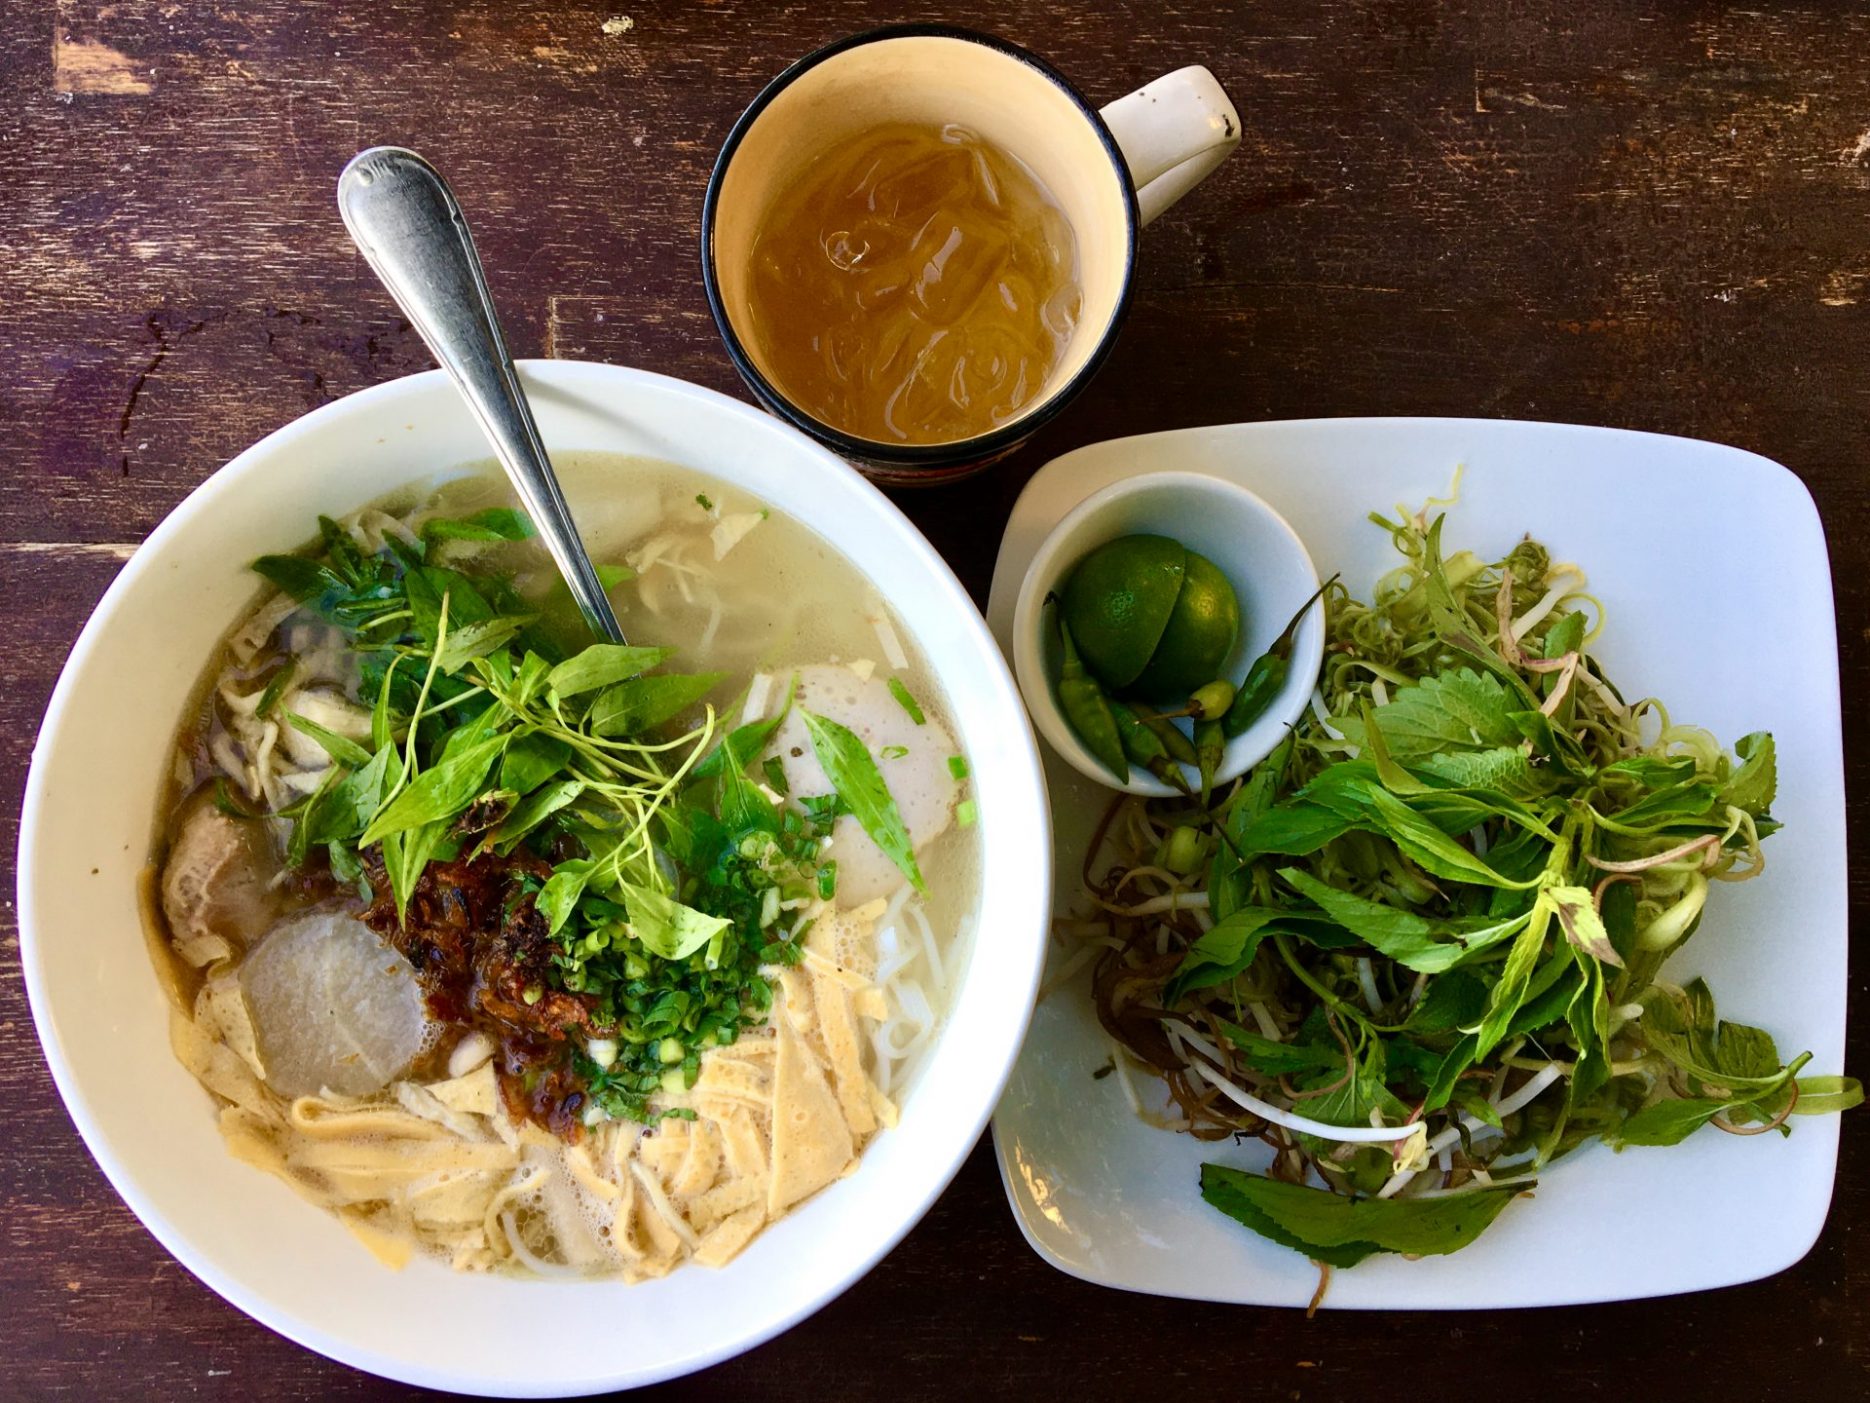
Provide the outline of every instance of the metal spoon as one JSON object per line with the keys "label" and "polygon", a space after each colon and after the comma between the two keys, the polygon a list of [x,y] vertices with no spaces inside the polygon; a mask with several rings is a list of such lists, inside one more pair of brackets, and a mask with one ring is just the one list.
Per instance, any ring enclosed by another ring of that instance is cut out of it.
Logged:
{"label": "metal spoon", "polygon": [[506,344],[465,217],[446,181],[430,163],[412,150],[385,146],[362,151],[343,170],[337,187],[338,206],[346,227],[374,271],[468,401],[593,632],[619,644],[625,638],[578,532],[546,453]]}

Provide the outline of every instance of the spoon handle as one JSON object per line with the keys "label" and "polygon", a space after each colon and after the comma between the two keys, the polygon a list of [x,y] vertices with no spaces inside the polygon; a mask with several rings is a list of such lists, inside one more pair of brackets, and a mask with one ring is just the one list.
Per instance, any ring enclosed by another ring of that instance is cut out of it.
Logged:
{"label": "spoon handle", "polygon": [[624,642],[624,635],[580,537],[546,453],[506,344],[466,220],[447,182],[431,164],[412,150],[385,146],[364,150],[347,165],[338,182],[338,204],[343,221],[365,258],[468,401],[592,630],[607,641]]}

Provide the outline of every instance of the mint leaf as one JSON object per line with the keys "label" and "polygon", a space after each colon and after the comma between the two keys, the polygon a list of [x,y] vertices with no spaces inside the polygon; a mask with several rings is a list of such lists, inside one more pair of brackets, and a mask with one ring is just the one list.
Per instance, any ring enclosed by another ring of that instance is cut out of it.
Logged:
{"label": "mint leaf", "polygon": [[1473,1242],[1526,1184],[1429,1199],[1352,1199],[1328,1191],[1277,1181],[1210,1163],[1202,1165],[1201,1192],[1207,1202],[1269,1239],[1333,1266],[1350,1267],[1378,1252],[1387,1251],[1417,1256],[1449,1254]]}
{"label": "mint leaf", "polygon": [[1388,703],[1373,710],[1372,717],[1394,759],[1406,766],[1424,759],[1465,751],[1482,751],[1516,746],[1520,738],[1507,716],[1521,708],[1496,677],[1461,668],[1430,676],[1395,692]]}
{"label": "mint leaf", "polygon": [[1722,804],[1736,806],[1756,818],[1767,813],[1776,794],[1776,750],[1772,734],[1765,732],[1755,732],[1741,738],[1735,745],[1735,752],[1742,763],[1720,793]]}
{"label": "mint leaf", "polygon": [[1516,744],[1481,750],[1459,750],[1425,756],[1414,762],[1416,769],[1459,788],[1489,792],[1493,795],[1522,799],[1536,798],[1548,792],[1551,784],[1533,766],[1528,756]]}

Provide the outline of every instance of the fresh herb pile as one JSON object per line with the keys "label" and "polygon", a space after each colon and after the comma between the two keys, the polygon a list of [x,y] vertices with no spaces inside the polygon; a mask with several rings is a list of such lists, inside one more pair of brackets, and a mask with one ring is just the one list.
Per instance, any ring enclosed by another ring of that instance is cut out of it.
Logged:
{"label": "fresh herb pile", "polygon": [[[822,842],[837,816],[848,811],[919,888],[923,885],[904,824],[874,760],[860,739],[836,721],[806,713],[807,731],[834,793],[776,805],[784,772],[749,770],[790,708],[719,736],[711,696],[723,675],[662,671],[674,648],[589,643],[581,628],[527,602],[499,572],[466,573],[438,561],[442,541],[511,542],[533,534],[523,514],[498,508],[460,520],[428,520],[415,544],[388,535],[381,550],[368,554],[345,527],[324,518],[314,551],[258,559],[255,571],[343,633],[360,666],[359,700],[373,706],[368,745],[282,709],[291,688],[291,658],[268,680],[259,708],[316,740],[333,761],[316,791],[275,816],[291,820],[287,859],[297,869],[322,853],[334,875],[371,900],[370,871],[381,871],[405,924],[412,894],[430,864],[525,854],[534,859],[508,902],[529,902],[545,921],[552,948],[547,976],[522,994],[528,1006],[552,993],[578,996],[594,1036],[570,1040],[566,1057],[590,1104],[606,1115],[654,1121],[651,1096],[693,1085],[702,1053],[765,1021],[773,994],[761,968],[798,962],[813,907],[836,894],[836,869]],[[607,589],[629,575],[608,568]]]}
{"label": "fresh herb pile", "polygon": [[1728,754],[1708,733],[1675,723],[1659,701],[1626,701],[1589,652],[1599,611],[1578,574],[1528,539],[1497,563],[1441,551],[1441,519],[1375,517],[1406,560],[1363,605],[1337,585],[1327,594],[1328,638],[1319,705],[1266,761],[1210,807],[1191,797],[1115,805],[1085,864],[1098,918],[1074,926],[1101,946],[1094,983],[1100,1020],[1126,1051],[1164,1076],[1180,1112],[1176,1126],[1208,1139],[1257,1135],[1276,1151],[1268,1175],[1204,1165],[1202,1196],[1253,1230],[1329,1266],[1351,1266],[1374,1253],[1443,1254],[1470,1243],[1546,1165],[1595,1137],[1614,1145],[1672,1145],[1706,1124],[1735,1134],[1787,1133],[1789,1116],[1842,1110],[1862,1100],[1855,1079],[1800,1075],[1809,1053],[1784,1063],[1767,1032],[1720,1019],[1706,984],[1669,985],[1658,971],[1694,932],[1713,890],[1759,873],[1776,782],[1773,737],[1749,734]]}

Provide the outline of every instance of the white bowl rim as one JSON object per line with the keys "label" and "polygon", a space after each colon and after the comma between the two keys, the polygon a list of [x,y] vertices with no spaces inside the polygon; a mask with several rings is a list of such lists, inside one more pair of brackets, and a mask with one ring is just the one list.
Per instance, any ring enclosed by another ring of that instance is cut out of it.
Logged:
{"label": "white bowl rim", "polygon": [[[349,1343],[281,1308],[205,1254],[151,1202],[84,1096],[52,1017],[38,932],[45,899],[36,886],[33,856],[40,841],[44,758],[86,664],[101,643],[111,613],[155,571],[170,540],[214,507],[233,481],[338,420],[401,398],[420,399],[447,385],[446,373],[436,368],[368,386],[293,418],[245,448],[202,480],[146,536],[94,606],[61,668],[31,751],[16,852],[18,923],[21,965],[34,1027],[62,1103],[97,1167],[144,1228],[181,1264],[225,1301],[273,1331],[325,1357],[385,1378],[464,1394],[516,1397],[568,1397],[631,1389],[685,1376],[763,1345],[829,1304],[872,1270],[926,1215],[979,1143],[1023,1042],[1047,952],[1052,878],[1050,810],[1037,746],[1020,692],[977,607],[947,563],[897,505],[846,462],[798,430],[753,406],[692,382],[638,368],[585,361],[527,358],[516,362],[527,385],[571,392],[594,383],[625,391],[636,385],[688,398],[699,412],[738,417],[757,432],[795,440],[831,473],[854,481],[882,514],[903,528],[989,669],[976,683],[996,692],[1005,716],[1025,734],[1023,787],[1037,796],[1033,820],[1043,879],[1032,884],[1037,932],[1024,963],[1006,969],[1007,978],[1028,991],[998,1048],[967,1047],[990,1075],[944,1164],[889,1231],[851,1261],[828,1290],[804,1296],[755,1329],[648,1367],[613,1368],[524,1385],[494,1384],[446,1367],[419,1366]],[[577,1289],[576,1284],[536,1283],[540,1291]],[[971,961],[984,934],[978,919]]]}
{"label": "white bowl rim", "polygon": [[[1012,645],[1015,675],[1033,722],[1050,747],[1077,772],[1113,791],[1151,798],[1177,797],[1179,791],[1134,766],[1127,781],[1118,785],[1066,724],[1039,652],[1043,581],[1056,575],[1054,556],[1083,522],[1115,501],[1178,486],[1233,499],[1270,525],[1295,548],[1313,588],[1321,582],[1308,547],[1284,516],[1250,489],[1227,478],[1191,469],[1160,469],[1123,477],[1086,496],[1052,526],[1033,552],[1014,604]],[[1309,608],[1295,636],[1292,668],[1274,701],[1249,728],[1229,741],[1214,783],[1227,783],[1250,769],[1277,748],[1279,732],[1297,720],[1308,704],[1323,661],[1324,628],[1316,611]],[[1261,733],[1272,738],[1257,744],[1255,734],[1269,720],[1275,723]]]}

